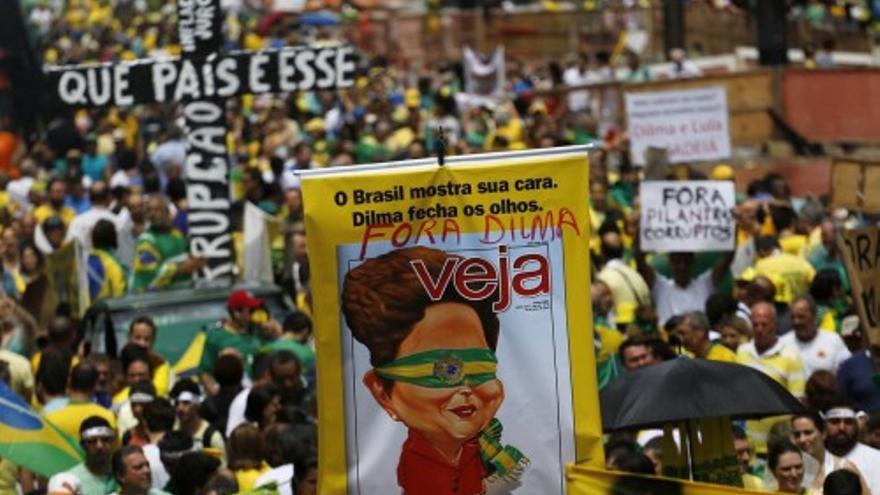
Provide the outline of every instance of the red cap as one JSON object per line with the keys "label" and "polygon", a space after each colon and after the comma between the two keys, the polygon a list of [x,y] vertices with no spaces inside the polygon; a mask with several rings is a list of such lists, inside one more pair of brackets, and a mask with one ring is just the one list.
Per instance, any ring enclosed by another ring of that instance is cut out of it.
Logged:
{"label": "red cap", "polygon": [[248,291],[244,290],[237,290],[231,293],[227,301],[227,306],[230,311],[238,311],[245,308],[250,309],[254,309],[263,305],[263,301],[252,294]]}

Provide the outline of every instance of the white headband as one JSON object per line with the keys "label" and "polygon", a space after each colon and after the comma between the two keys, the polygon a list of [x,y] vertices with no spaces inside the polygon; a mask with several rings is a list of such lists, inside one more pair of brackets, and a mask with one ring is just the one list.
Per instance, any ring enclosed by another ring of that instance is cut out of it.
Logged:
{"label": "white headband", "polygon": [[130,402],[135,403],[148,403],[154,401],[155,397],[147,393],[141,392],[134,392],[136,393],[130,394],[129,398]]}
{"label": "white headband", "polygon": [[193,393],[189,391],[183,391],[176,397],[175,402],[182,402],[201,403],[201,396]]}
{"label": "white headband", "polygon": [[855,420],[857,416],[855,411],[849,408],[841,407],[833,408],[827,411],[824,416],[824,420],[841,419],[846,419]]}
{"label": "white headband", "polygon": [[115,435],[112,429],[108,427],[104,426],[99,426],[86,429],[81,434],[81,438],[84,440],[88,440],[93,438],[102,437],[108,437],[112,438],[116,436]]}

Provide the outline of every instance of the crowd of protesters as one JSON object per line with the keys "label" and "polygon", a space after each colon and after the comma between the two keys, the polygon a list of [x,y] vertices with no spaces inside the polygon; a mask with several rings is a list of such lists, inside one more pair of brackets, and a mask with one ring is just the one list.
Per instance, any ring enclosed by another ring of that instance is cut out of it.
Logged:
{"label": "crowd of protesters", "polygon": [[[773,174],[751,184],[736,206],[737,232],[736,250],[728,253],[643,253],[638,238],[638,180],[625,170],[620,179],[609,187],[593,183],[591,200],[598,237],[593,254],[595,275],[592,290],[595,335],[601,387],[619,375],[682,356],[741,364],[765,373],[802,401],[809,412],[791,417],[776,417],[737,425],[738,454],[746,487],[797,493],[820,493],[827,476],[836,469],[848,469],[860,475],[864,487],[874,493],[880,490],[880,388],[873,382],[880,349],[867,345],[837,241],[838,232],[866,221],[843,210],[830,210],[818,200],[792,198],[784,178]],[[612,467],[625,468],[616,459],[645,456],[651,459],[652,435],[624,435],[608,444],[616,454],[609,457]],[[730,180],[730,167],[719,165],[707,177],[682,165],[669,178]],[[789,451],[797,454],[796,468],[779,468],[779,458]],[[655,456],[652,472],[662,473],[662,467]]]}
{"label": "crowd of protesters", "polygon": [[[627,372],[680,356],[740,363],[764,371],[809,406],[810,413],[738,425],[734,437],[746,487],[834,494],[849,481],[880,495],[880,389],[872,381],[880,350],[867,347],[836,238],[838,230],[863,224],[865,219],[812,198],[793,198],[783,177],[772,174],[751,184],[738,200],[735,253],[645,253],[638,240],[640,171],[629,164],[626,135],[606,118],[606,104],[585,88],[566,94],[546,90],[614,80],[614,61],[608,52],[586,53],[565,63],[529,64],[508,60],[507,98],[495,104],[461,107],[462,65],[454,60],[417,71],[397,68],[381,57],[363,59],[353,89],[244,97],[227,101],[234,229],[240,249],[243,205],[248,201],[286,224],[276,278],[299,307],[281,322],[253,317],[264,303],[246,291],[233,291],[227,300],[228,318],[208,331],[197,377],[176,378],[165,358],[153,350],[158,328],[146,314],[130,324],[129,340],[114,357],[85,352],[70,304],[60,304],[49,317],[24,310],[24,302],[46,274],[45,259],[74,242],[83,248],[90,300],[188,286],[204,260],[188,256],[186,186],[183,175],[186,142],[178,105],[148,105],[126,109],[86,109],[53,118],[38,136],[19,135],[6,122],[0,131],[0,225],[0,317],[3,321],[0,378],[62,431],[82,443],[85,463],[46,480],[6,460],[0,461],[0,493],[33,492],[86,495],[159,493],[221,495],[269,485],[281,493],[310,494],[316,491],[316,411],[307,242],[297,170],[424,157],[436,151],[435,127],[444,127],[450,153],[476,153],[597,142],[602,148],[592,155],[590,200],[593,319],[600,387]],[[35,44],[47,63],[130,60],[177,53],[173,1],[35,1],[27,10]],[[331,41],[341,33],[328,28],[296,29],[291,18],[268,16],[228,1],[225,49],[244,49]],[[607,453],[610,468],[663,473],[650,436],[610,438]],[[705,173],[683,165],[669,171],[670,179],[733,180],[733,168],[722,164]],[[634,52],[620,61],[626,82],[637,83],[653,77]],[[676,77],[698,77],[699,70],[675,52]],[[345,11],[342,22],[354,22],[357,13]]]}

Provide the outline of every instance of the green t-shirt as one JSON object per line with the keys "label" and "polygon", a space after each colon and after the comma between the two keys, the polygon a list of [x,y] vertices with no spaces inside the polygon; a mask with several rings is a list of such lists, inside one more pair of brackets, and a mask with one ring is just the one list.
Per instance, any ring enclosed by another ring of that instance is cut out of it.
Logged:
{"label": "green t-shirt", "polygon": [[813,249],[808,258],[808,260],[813,267],[818,272],[824,269],[831,269],[837,271],[842,284],[843,291],[847,293],[850,291],[851,287],[847,271],[842,259],[830,256],[824,245],[820,245]]}
{"label": "green t-shirt", "polygon": [[138,239],[135,255],[131,291],[137,292],[160,289],[186,282],[190,279],[189,275],[176,276],[177,265],[186,259],[188,252],[188,244],[186,239],[176,228],[167,233],[158,233],[151,230],[143,233]]}
{"label": "green t-shirt", "polygon": [[625,210],[631,208],[636,194],[635,185],[623,181],[619,181],[608,189],[608,197],[610,205]]}
{"label": "green t-shirt", "polygon": [[80,463],[67,472],[73,474],[80,482],[82,491],[80,495],[107,495],[115,492],[119,487],[109,472],[104,476],[96,476],[88,470],[84,463]]}
{"label": "green t-shirt", "polygon": [[315,353],[310,347],[294,340],[280,339],[271,343],[262,349],[263,352],[273,352],[281,350],[286,350],[292,352],[298,359],[303,370],[311,369],[314,365],[315,359]]}
{"label": "green t-shirt", "polygon": [[253,358],[262,348],[270,344],[272,340],[248,333],[240,332],[225,326],[208,329],[200,363],[198,369],[199,373],[211,373],[219,352],[227,348],[234,348],[239,352],[244,362],[246,372],[249,376]]}

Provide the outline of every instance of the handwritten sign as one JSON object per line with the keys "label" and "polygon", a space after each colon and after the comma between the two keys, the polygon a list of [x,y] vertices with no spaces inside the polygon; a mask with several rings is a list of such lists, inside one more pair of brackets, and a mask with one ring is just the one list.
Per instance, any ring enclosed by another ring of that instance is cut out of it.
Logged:
{"label": "handwritten sign", "polygon": [[629,137],[631,142],[631,160],[638,165],[645,165],[645,151],[650,147],[667,148],[671,163],[726,159],[731,156],[731,145],[726,91],[724,87],[670,91],[629,93],[625,95]]}
{"label": "handwritten sign", "polygon": [[640,229],[641,248],[646,251],[658,251],[681,252],[733,250],[735,242],[735,221],[731,211],[735,204],[734,183],[727,181],[646,181],[642,183],[640,196],[642,201]]}
{"label": "handwritten sign", "polygon": [[[594,355],[587,300],[589,213],[580,193],[588,188],[589,169],[585,152],[570,149],[498,154],[489,159],[478,156],[451,156],[445,167],[427,166],[418,161],[373,167],[343,167],[303,172],[302,182],[311,264],[327,268],[314,272],[317,339],[319,347],[320,461],[321,494],[462,493],[566,494],[565,465],[584,460],[595,466],[603,465]],[[455,459],[470,459],[437,475]],[[425,407],[400,406],[413,399]]]}
{"label": "handwritten sign", "polygon": [[846,230],[841,233],[840,245],[851,283],[853,297],[857,303],[862,328],[872,345],[880,345],[880,229],[873,227],[860,229]]}

